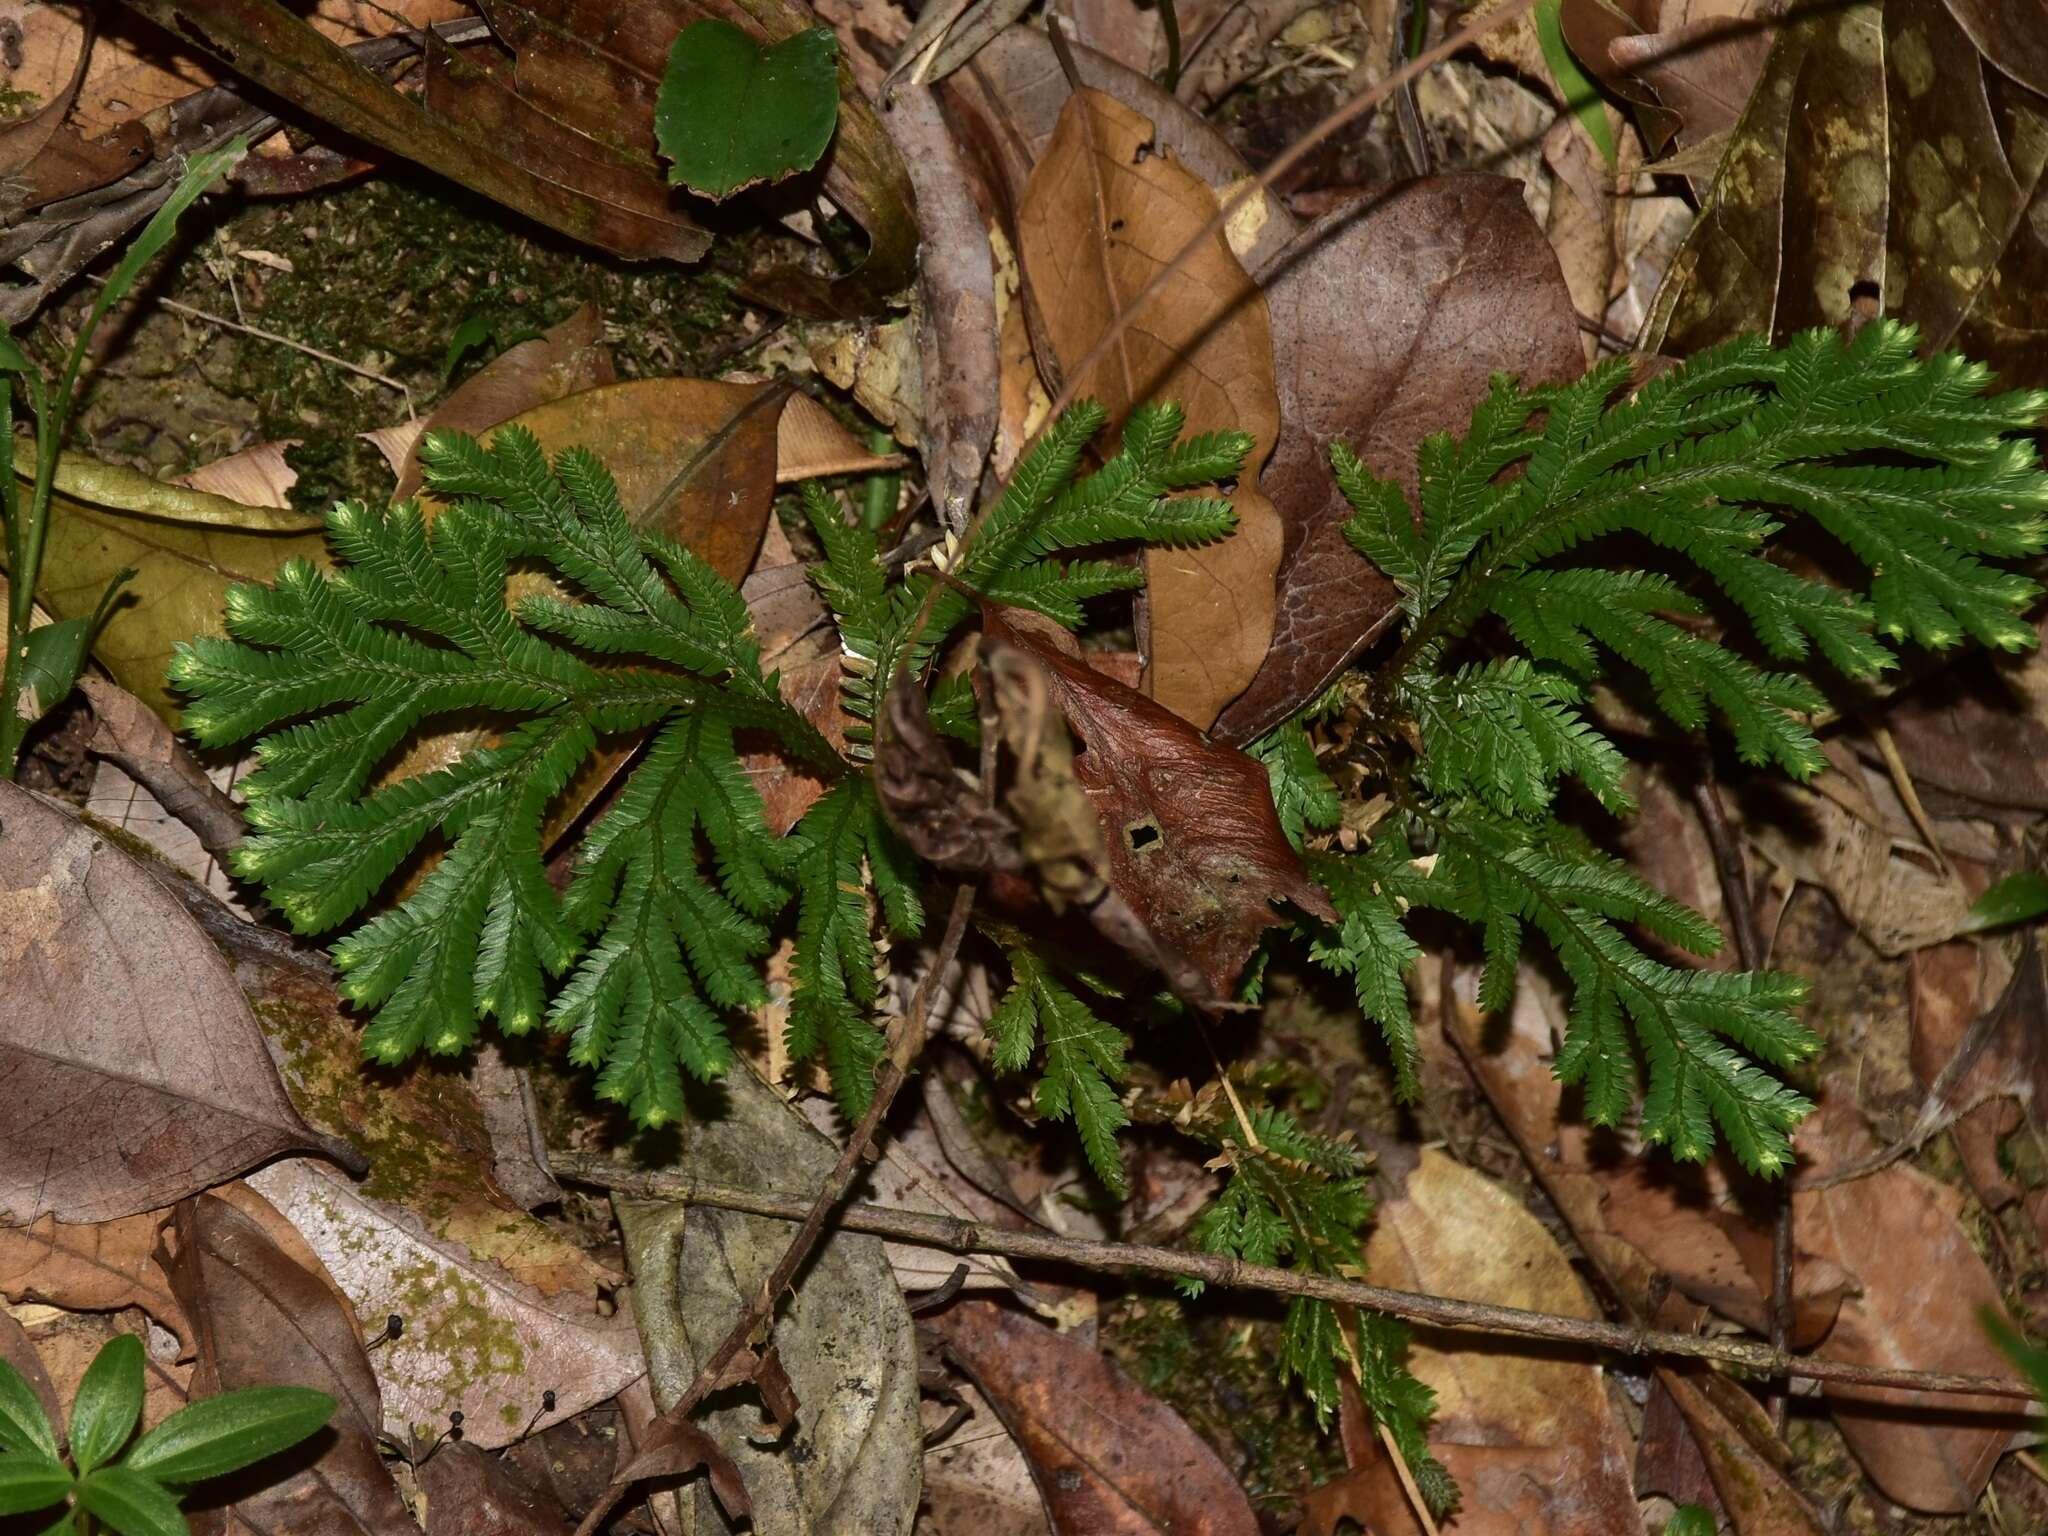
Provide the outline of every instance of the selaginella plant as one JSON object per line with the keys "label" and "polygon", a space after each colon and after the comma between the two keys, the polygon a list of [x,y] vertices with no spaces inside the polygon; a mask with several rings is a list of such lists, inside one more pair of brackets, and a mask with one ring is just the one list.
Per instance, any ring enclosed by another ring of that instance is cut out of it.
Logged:
{"label": "selaginella plant", "polygon": [[[763,1002],[762,958],[779,923],[795,934],[789,1052],[823,1059],[846,1112],[863,1111],[881,1051],[877,936],[921,933],[920,864],[885,814],[870,760],[892,688],[917,692],[934,740],[978,734],[972,690],[932,676],[969,622],[1022,608],[1078,629],[1089,602],[1138,582],[1134,566],[1073,554],[1108,544],[1210,540],[1233,526],[1227,500],[1193,492],[1234,475],[1249,443],[1228,433],[1184,441],[1172,407],[1137,410],[1096,470],[1076,474],[1103,414],[1083,405],[1053,425],[970,536],[898,574],[826,495],[806,503],[823,558],[812,574],[840,630],[851,750],[840,753],[764,671],[741,597],[687,550],[631,527],[601,461],[577,449],[549,462],[529,435],[507,428],[490,445],[430,433],[420,455],[442,513],[341,504],[329,518],[335,573],[300,564],[229,597],[228,638],[192,641],[174,663],[192,733],[208,745],[261,737],[239,870],[309,934],[354,922],[432,837],[446,848],[425,878],[334,945],[348,998],[374,1013],[363,1048],[379,1062],[467,1049],[486,1014],[515,1034],[545,1024],[642,1125],[683,1116],[682,1073],[708,1079],[731,1063],[725,1017]],[[1300,871],[1292,925],[1313,960],[1348,977],[1387,1042],[1401,1096],[1417,1094],[1417,1045],[1406,989],[1419,908],[1474,925],[1486,956],[1481,1005],[1506,1003],[1527,929],[1546,940],[1572,987],[1572,1019],[1556,1064],[1599,1124],[1621,1123],[1644,1081],[1640,1136],[1696,1160],[1721,1137],[1751,1170],[1780,1172],[1807,1100],[1783,1079],[1818,1043],[1796,1018],[1803,984],[1785,975],[1686,968],[1669,955],[1717,948],[1713,925],[1654,890],[1558,815],[1559,780],[1576,777],[1608,811],[1628,812],[1624,754],[1588,717],[1589,688],[1618,657],[1685,731],[1723,722],[1743,759],[1806,777],[1823,762],[1807,722],[1823,698],[1802,672],[1816,657],[1853,678],[1893,665],[1888,643],[2028,645],[2032,583],[1995,565],[2042,549],[2048,485],[2023,434],[2044,411],[2038,394],[1986,395],[1987,371],[1952,355],[1918,358],[1910,330],[1879,321],[1856,336],[1737,341],[1635,386],[1619,361],[1567,386],[1525,390],[1499,379],[1464,435],[1422,446],[1419,508],[1338,448],[1350,540],[1399,586],[1402,630],[1391,657],[1316,705],[1350,717],[1349,745],[1394,810],[1356,852],[1331,845],[1343,806],[1300,720],[1254,748],[1272,790],[1262,867]],[[1251,1106],[1212,1085],[1165,1115],[1218,1153],[1232,1178],[1192,1231],[1204,1248],[1331,1273],[1357,1273],[1369,1204],[1355,1148],[1308,1132],[1247,1088]],[[1013,982],[988,1028],[998,1069],[1037,1072],[1040,1110],[1073,1121],[1104,1184],[1123,1189],[1115,1135],[1130,1117],[1123,1017],[1150,1005],[1029,930],[992,924]],[[1400,1330],[1304,1300],[1289,1311],[1281,1362],[1328,1416],[1341,1370],[1358,1381],[1438,1508],[1455,1496],[1421,1440],[1429,1396],[1400,1368]],[[633,776],[584,837],[566,897],[542,873],[543,817],[601,739],[649,734]],[[787,837],[772,837],[735,749],[739,729],[765,731],[830,788]],[[391,784],[377,778],[403,738],[434,718],[481,711],[502,722],[495,742],[448,768]],[[1870,570],[1868,595],[1812,579],[1773,556],[1772,535],[1798,517]],[[1167,808],[1099,829],[1107,843],[1199,836]],[[571,595],[505,600],[515,561],[552,567]],[[1246,760],[1195,737],[1176,772],[1238,771]],[[1771,665],[1701,623],[1716,593]],[[1248,926],[1290,922],[1260,896]]]}
{"label": "selaginella plant", "polygon": [[37,1514],[41,1536],[92,1530],[94,1522],[124,1536],[188,1536],[181,1504],[193,1485],[243,1469],[301,1442],[326,1424],[337,1406],[331,1396],[311,1389],[287,1386],[246,1388],[189,1403],[130,1445],[144,1406],[144,1346],[138,1337],[122,1333],[106,1342],[82,1376],[73,1401],[66,1463],[55,1429],[28,1380],[12,1365],[0,1360],[0,1516]]}

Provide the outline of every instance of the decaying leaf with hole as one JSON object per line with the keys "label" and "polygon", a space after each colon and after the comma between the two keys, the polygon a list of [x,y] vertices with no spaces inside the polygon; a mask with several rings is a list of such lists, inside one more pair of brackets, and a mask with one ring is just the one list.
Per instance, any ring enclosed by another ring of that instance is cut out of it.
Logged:
{"label": "decaying leaf with hole", "polygon": [[987,609],[983,619],[987,643],[1021,652],[1043,671],[1049,699],[1081,745],[1072,770],[1098,821],[1108,886],[1141,926],[1127,946],[1162,972],[1177,993],[1196,1006],[1215,1009],[1229,1002],[1262,931],[1287,922],[1273,904],[1283,901],[1334,921],[1334,911],[1280,827],[1263,764],[1210,740],[1183,718]]}
{"label": "decaying leaf with hole", "polygon": [[1208,184],[1162,148],[1154,124],[1104,94],[1086,89],[1074,94],[1025,188],[1018,213],[1019,252],[1041,359],[1078,395],[1100,399],[1113,425],[1148,400],[1174,400],[1183,407],[1189,432],[1244,431],[1254,439],[1232,497],[1239,524],[1230,537],[1195,548],[1147,549],[1148,694],[1201,729],[1208,727],[1260,668],[1273,633],[1271,594],[1283,538],[1279,517],[1260,485],[1260,471],[1280,430],[1272,337],[1265,303],[1221,233],[1209,234],[1086,376],[1072,376],[1096,342],[1216,213],[1216,199]]}

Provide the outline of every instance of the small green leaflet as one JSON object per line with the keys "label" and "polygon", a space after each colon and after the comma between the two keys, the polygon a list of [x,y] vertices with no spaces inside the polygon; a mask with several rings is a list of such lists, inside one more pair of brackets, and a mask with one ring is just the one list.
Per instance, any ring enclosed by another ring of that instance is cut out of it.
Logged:
{"label": "small green leaflet", "polygon": [[711,200],[722,200],[750,186],[777,181],[816,164],[832,138],[838,115],[837,39],[828,27],[812,27],[764,48],[728,22],[707,19],[688,26],[677,36],[657,98],[655,126],[659,150],[673,163],[669,180]]}
{"label": "small green leaflet", "polygon": [[1958,933],[1976,933],[2032,921],[2048,912],[2048,876],[2037,870],[2024,870],[1998,881],[1974,902],[1959,929]]}
{"label": "small green leaflet", "polygon": [[1572,111],[1610,169],[1617,165],[1617,152],[1598,87],[1584,72],[1565,39],[1561,19],[1562,0],[1537,0],[1534,12],[1535,27],[1547,67],[1568,110]]}

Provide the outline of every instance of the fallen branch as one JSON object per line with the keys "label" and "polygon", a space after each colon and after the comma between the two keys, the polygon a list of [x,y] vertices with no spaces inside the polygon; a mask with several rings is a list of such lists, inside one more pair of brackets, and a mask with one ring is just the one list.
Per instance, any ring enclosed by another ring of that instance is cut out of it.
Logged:
{"label": "fallen branch", "polygon": [[[847,1230],[954,1252],[1052,1261],[1095,1270],[1125,1270],[1193,1278],[1215,1285],[1354,1304],[1425,1325],[1583,1345],[1628,1355],[1693,1358],[1742,1367],[1766,1376],[1780,1375],[1845,1385],[2027,1399],[2033,1394],[2016,1380],[1870,1366],[1784,1352],[1749,1340],[1663,1331],[1388,1288],[1186,1250],[1075,1239],[857,1203],[839,1211],[838,1225]],[[759,1192],[680,1174],[632,1169],[595,1157],[553,1153],[549,1161],[557,1178],[631,1195],[700,1204],[782,1220],[805,1220],[816,1204],[802,1197]]]}

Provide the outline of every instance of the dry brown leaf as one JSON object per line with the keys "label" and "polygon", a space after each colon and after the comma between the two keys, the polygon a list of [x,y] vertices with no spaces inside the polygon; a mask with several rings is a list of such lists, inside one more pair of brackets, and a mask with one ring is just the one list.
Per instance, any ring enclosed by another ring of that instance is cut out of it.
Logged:
{"label": "dry brown leaf", "polygon": [[1713,1489],[1738,1536],[1822,1536],[1828,1528],[1800,1488],[1792,1472],[1790,1455],[1773,1431],[1761,1406],[1739,1383],[1711,1371],[1680,1372],[1662,1368],[1655,1374],[1655,1385],[1674,1405],[1702,1458]]}
{"label": "dry brown leaf", "polygon": [[189,1348],[192,1331],[153,1256],[162,1212],[153,1211],[96,1223],[71,1225],[47,1216],[27,1227],[0,1226],[0,1295],[11,1301],[38,1300],[73,1311],[114,1311],[138,1305]]}
{"label": "dry brown leaf", "polygon": [[485,1453],[466,1440],[444,1442],[418,1465],[416,1476],[424,1506],[423,1519],[427,1536],[568,1536],[572,1525],[561,1502],[546,1488],[532,1486],[508,1460]]}
{"label": "dry brown leaf", "polygon": [[227,967],[184,907],[103,834],[12,784],[0,784],[0,1073],[15,1109],[0,1121],[0,1222],[25,1225],[48,1215],[75,1222],[106,1220],[162,1207],[280,1153],[328,1146],[293,1109],[267,1052],[262,1032]]}
{"label": "dry brown leaf", "polygon": [[1172,1410],[1130,1381],[1117,1367],[1073,1338],[992,1302],[960,1302],[921,1320],[994,1406],[1029,1458],[1054,1529],[1098,1536],[1151,1536],[1168,1529],[1180,1536],[1253,1536],[1260,1530],[1242,1488],[1216,1455]]}
{"label": "dry brown leaf", "polygon": [[287,450],[299,446],[300,439],[284,439],[258,444],[206,464],[177,479],[176,483],[251,506],[284,509],[290,508],[289,492],[297,481],[297,472],[286,463]]}
{"label": "dry brown leaf", "polygon": [[[1630,1477],[1630,1446],[1609,1405],[1600,1365],[1460,1334],[1417,1329],[1409,1369],[1437,1393],[1437,1411],[1429,1431],[1430,1448],[1458,1482],[1463,1495],[1455,1529],[1470,1536],[1554,1536],[1631,1529],[1637,1510]],[[1380,1157],[1386,1190],[1366,1252],[1370,1271],[1379,1284],[1592,1319],[1600,1312],[1554,1237],[1504,1188],[1439,1151],[1395,1148]]]}
{"label": "dry brown leaf", "polygon": [[[1961,1221],[1963,1198],[1956,1190],[1907,1165],[1894,1164],[1858,1179],[1794,1194],[1794,1227],[1801,1244],[1854,1277],[1859,1291],[1847,1299],[1821,1350],[1829,1358],[1858,1363],[2018,1379],[2016,1370],[1981,1329],[1978,1313],[2001,1304],[1999,1288],[1969,1240]],[[1846,1442],[1876,1486],[1895,1502],[1929,1513],[1961,1513],[1974,1508],[1999,1458],[2028,1420],[2011,1400],[1828,1385],[1826,1399]],[[1818,1175],[1862,1161],[1877,1149],[1844,1083],[1824,1085],[1820,1109],[1801,1126],[1795,1138],[1803,1162]]]}
{"label": "dry brown leaf", "polygon": [[1770,795],[1786,812],[1748,818],[1746,831],[1754,847],[1782,873],[1827,891],[1855,930],[1883,956],[1896,956],[1949,939],[1961,929],[1973,898],[1971,891],[1942,872],[1897,851],[1894,833],[1873,811],[1861,815],[1847,807],[1870,800],[1862,786],[1832,767],[1805,785],[1771,785]]}
{"label": "dry brown leaf", "polygon": [[1235,744],[1255,740],[1311,701],[1392,620],[1393,585],[1343,539],[1341,528],[1351,511],[1335,485],[1327,454],[1331,440],[1345,440],[1369,468],[1415,493],[1419,443],[1435,431],[1463,433],[1494,372],[1516,373],[1525,384],[1568,379],[1582,370],[1583,353],[1572,303],[1552,250],[1524,206],[1520,183],[1492,176],[1448,175],[1407,183],[1376,203],[1338,208],[1303,232],[1261,275],[1271,315],[1280,389],[1281,434],[1263,482],[1287,524],[1271,653],[1247,690],[1215,724],[1216,735]]}
{"label": "dry brown leaf", "polygon": [[191,1385],[196,1398],[256,1385],[297,1385],[329,1392],[337,1406],[316,1453],[289,1476],[242,1490],[235,1505],[195,1524],[198,1529],[357,1529],[371,1536],[400,1536],[417,1530],[378,1448],[383,1416],[377,1383],[354,1320],[323,1280],[288,1257],[242,1212],[207,1194],[179,1205],[170,1229],[166,1265],[174,1288],[195,1328],[200,1354]]}
{"label": "dry brown leaf", "polygon": [[[1279,428],[1272,339],[1265,303],[1221,235],[1210,235],[1178,269],[1101,362],[1087,376],[1063,378],[1075,396],[1101,400],[1113,426],[1146,401],[1174,400],[1184,408],[1189,433],[1242,430],[1254,439],[1233,495],[1239,526],[1231,536],[1206,546],[1146,551],[1149,658],[1147,693],[1203,730],[1257,673],[1274,632],[1270,596],[1281,550],[1280,519],[1258,483]],[[1159,271],[1213,218],[1217,202],[1207,183],[1161,147],[1153,123],[1097,91],[1076,92],[1024,189],[1017,222],[1023,276],[1039,317],[1036,338],[1052,367],[1068,375]]]}
{"label": "dry brown leaf", "polygon": [[[440,402],[420,427],[419,433],[448,430],[475,436],[545,404],[616,380],[615,370],[603,340],[604,324],[596,302],[587,301],[563,321],[534,337],[511,346],[489,362]],[[416,434],[400,466],[393,501],[414,498],[421,486]]]}
{"label": "dry brown leaf", "polygon": [[2038,1126],[2048,1114],[2048,1054],[2042,1050],[2042,1022],[2048,1018],[2048,982],[2036,944],[2026,940],[2015,968],[1996,945],[1959,939],[1915,952],[1910,961],[1912,1022],[1911,1061],[1915,1078],[1929,1095],[1908,1135],[1917,1143],[1946,1126],[1974,1191],[1990,1210],[2000,1210],[2025,1192],[2009,1175],[2001,1144],[2022,1121],[2022,1104]]}
{"label": "dry brown leaf", "polygon": [[[951,76],[943,87],[950,117],[982,167],[995,199],[1006,209],[1015,209],[1031,171],[1047,150],[1072,89],[1046,34],[1035,27],[1016,26],[999,35],[975,58],[974,67]],[[1070,49],[1081,84],[1110,97],[1151,122],[1162,147],[1219,193],[1251,177],[1250,167],[1214,124],[1141,74],[1083,45]],[[1243,196],[1226,231],[1231,248],[1248,270],[1261,271],[1300,229],[1282,201],[1261,188]]]}

